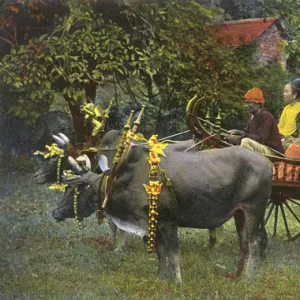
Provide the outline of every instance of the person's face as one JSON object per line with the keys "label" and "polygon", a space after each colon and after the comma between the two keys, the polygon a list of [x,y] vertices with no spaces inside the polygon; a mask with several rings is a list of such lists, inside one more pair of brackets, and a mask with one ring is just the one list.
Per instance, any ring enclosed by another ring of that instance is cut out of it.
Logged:
{"label": "person's face", "polygon": [[295,95],[293,93],[291,84],[286,84],[284,88],[283,97],[285,104],[289,104],[294,102],[295,100]]}
{"label": "person's face", "polygon": [[251,114],[255,114],[260,108],[259,104],[253,102],[245,101],[245,105],[247,112],[249,112]]}

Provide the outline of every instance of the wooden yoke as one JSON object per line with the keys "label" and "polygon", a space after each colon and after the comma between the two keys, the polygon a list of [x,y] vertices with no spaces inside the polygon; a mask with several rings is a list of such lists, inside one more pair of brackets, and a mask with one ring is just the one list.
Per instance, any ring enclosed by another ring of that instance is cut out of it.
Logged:
{"label": "wooden yoke", "polygon": [[219,108],[218,113],[218,114],[216,118],[214,132],[215,130],[217,140],[220,141],[221,139],[221,133],[220,135],[221,129],[221,111]]}
{"label": "wooden yoke", "polygon": [[103,201],[100,213],[100,219],[98,211],[98,220],[101,219],[101,215],[102,215],[108,201],[111,197],[113,184],[117,171],[125,160],[131,147],[131,144],[133,140],[139,126],[140,122],[145,106],[143,105],[138,117],[134,123],[134,125],[131,131],[129,137],[128,134],[130,129],[130,125],[133,115],[133,110],[128,119],[126,125],[125,123],[120,143],[119,143],[112,167],[110,171],[108,180],[107,185],[107,190],[104,201]]}
{"label": "wooden yoke", "polygon": [[213,131],[213,127],[210,123],[211,119],[210,121],[211,117],[210,119],[210,108],[208,108],[207,111],[205,118],[206,123],[210,125],[209,126],[210,131]]}
{"label": "wooden yoke", "polygon": [[116,155],[115,155],[113,163],[112,168],[117,165],[122,155],[125,148],[125,143],[130,130],[130,126],[132,119],[134,111],[132,110],[131,109],[130,115],[128,119],[126,125],[125,123],[121,139],[117,149]]}
{"label": "wooden yoke", "polygon": [[133,128],[131,129],[130,134],[127,138],[126,141],[124,150],[120,159],[117,166],[117,170],[120,167],[127,157],[129,151],[131,147],[131,144],[134,139],[136,133],[140,124],[141,118],[143,114],[145,107],[145,105],[143,105],[141,110],[137,118],[134,122]]}

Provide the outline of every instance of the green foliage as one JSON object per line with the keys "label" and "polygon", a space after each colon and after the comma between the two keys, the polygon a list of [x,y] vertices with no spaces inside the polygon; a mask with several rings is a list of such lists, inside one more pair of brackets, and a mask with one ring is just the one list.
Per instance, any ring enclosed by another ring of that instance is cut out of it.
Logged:
{"label": "green foliage", "polygon": [[[205,96],[205,102],[201,112],[202,116],[210,106],[213,115],[221,108],[223,121],[226,126],[230,127],[245,118],[241,99],[247,90],[258,85],[264,90],[267,101],[267,105],[276,116],[280,115],[281,104],[280,97],[284,75],[278,66],[269,65],[264,67],[256,65],[252,60],[256,45],[227,49],[221,48],[213,38],[209,29],[216,12],[205,8],[195,1],[174,0],[170,1],[160,1],[150,0],[145,3],[140,1],[130,1],[121,14],[129,22],[122,27],[114,23],[92,9],[86,1],[68,1],[69,13],[64,17],[56,20],[55,26],[52,32],[31,40],[27,45],[16,46],[0,63],[0,78],[11,91],[12,101],[6,104],[7,110],[32,122],[49,109],[53,101],[67,101],[79,104],[94,100],[90,87],[111,82],[117,83],[131,98],[130,106],[134,107],[147,104],[149,112],[148,123],[153,131],[158,130],[161,116],[177,111],[183,116],[186,103],[194,95]],[[273,5],[265,1],[269,8],[268,13],[274,13],[284,7],[281,13],[291,25],[288,32],[298,35],[296,28],[298,18],[292,13],[297,12],[297,7],[293,6],[294,12],[280,2]],[[297,70],[298,39],[294,39],[287,47]],[[178,123],[178,128],[182,128],[185,122],[183,117]],[[120,110],[124,109],[121,103]]]}
{"label": "green foliage", "polygon": [[281,1],[265,0],[259,2],[258,8],[263,16],[274,16],[279,18],[284,25],[284,29],[286,33],[287,42],[285,46],[285,50],[288,57],[288,70],[290,73],[290,78],[294,76],[299,76],[300,70],[300,34],[299,30],[300,24],[300,8],[299,1],[289,0]]}
{"label": "green foliage", "polygon": [[262,66],[256,68],[253,73],[253,80],[252,87],[258,86],[263,90],[265,97],[266,103],[265,105],[274,116],[279,119],[281,113],[284,106],[283,97],[283,92],[284,86],[287,81],[287,75],[285,71],[277,64]]}
{"label": "green foliage", "polygon": [[224,118],[227,119],[241,115],[242,107],[240,99],[243,88],[242,78],[248,76],[251,56],[253,51],[248,49],[238,50],[220,48],[219,44],[214,40],[209,29],[215,13],[205,8],[194,1],[168,1],[157,4],[157,1],[148,1],[146,6],[138,1],[128,8],[125,12],[131,24],[136,45],[143,49],[138,67],[140,76],[145,85],[149,102],[156,105],[158,112],[158,120],[162,112],[171,111],[180,107],[183,111],[188,100],[194,95],[205,96],[206,100],[202,113],[205,113],[206,107],[221,108],[224,112]]}
{"label": "green foliage", "polygon": [[[212,21],[213,13],[192,0],[188,4],[184,1],[169,1],[159,4],[155,1],[148,1],[146,6],[139,2],[130,6],[126,13],[131,23],[136,44],[141,44],[143,57],[139,59],[143,61],[138,67],[146,86],[150,84],[155,84],[158,88],[160,93],[159,96],[165,108],[169,108],[179,102],[186,101],[188,96],[196,92],[203,92],[205,89],[205,83],[211,83],[213,74],[208,55],[213,56],[214,52],[210,53],[215,45],[205,30],[205,26]],[[202,75],[202,83],[194,81],[192,87],[189,80],[200,68],[203,71]],[[184,77],[189,74],[189,78]]]}
{"label": "green foliage", "polygon": [[53,100],[60,98],[79,102],[94,101],[88,92],[88,88],[90,84],[111,80],[111,76],[118,73],[122,75],[128,74],[127,66],[136,58],[135,48],[130,43],[130,36],[121,28],[110,21],[105,22],[101,14],[95,13],[87,3],[82,1],[77,4],[73,1],[69,1],[70,14],[65,18],[59,19],[51,35],[43,35],[30,41],[28,45],[13,48],[10,54],[4,57],[0,64],[0,72],[2,80],[8,85],[15,94],[18,102],[11,106],[10,111],[21,117],[25,117],[34,121],[41,113],[48,110]]}
{"label": "green foliage", "polygon": [[2,158],[3,162],[2,167],[3,167],[2,171],[5,169],[15,170],[16,171],[21,172],[19,171],[26,172],[31,172],[39,166],[39,161],[37,160],[31,160],[26,157],[20,156],[11,156],[10,154],[6,154],[5,156],[4,154]]}

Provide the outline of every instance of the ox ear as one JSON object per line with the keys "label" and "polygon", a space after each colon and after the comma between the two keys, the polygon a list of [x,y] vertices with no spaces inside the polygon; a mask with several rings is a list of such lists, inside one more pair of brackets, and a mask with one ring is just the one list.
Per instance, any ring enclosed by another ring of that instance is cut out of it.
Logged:
{"label": "ox ear", "polygon": [[52,136],[57,144],[58,144],[59,147],[61,147],[65,146],[65,144],[64,140],[59,137],[55,135],[52,135]]}
{"label": "ox ear", "polygon": [[109,170],[108,164],[108,160],[106,156],[105,155],[101,155],[99,159],[98,164],[99,167],[103,173]]}
{"label": "ox ear", "polygon": [[69,156],[68,159],[69,162],[74,170],[75,171],[78,173],[81,173],[82,172],[82,168],[80,167],[78,163],[73,157]]}
{"label": "ox ear", "polygon": [[68,137],[62,133],[58,133],[59,137],[67,144],[71,142],[70,141]]}

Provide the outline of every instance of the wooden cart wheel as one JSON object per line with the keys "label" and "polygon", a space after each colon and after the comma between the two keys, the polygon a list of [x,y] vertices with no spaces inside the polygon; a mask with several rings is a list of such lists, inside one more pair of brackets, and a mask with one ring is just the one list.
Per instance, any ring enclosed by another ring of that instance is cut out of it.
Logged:
{"label": "wooden cart wheel", "polygon": [[273,236],[276,236],[278,231],[279,225],[284,227],[288,240],[294,240],[300,237],[300,200],[286,197],[284,195],[282,192],[276,192],[271,194],[271,198],[269,201],[266,215],[265,222],[267,229],[272,228]]}

